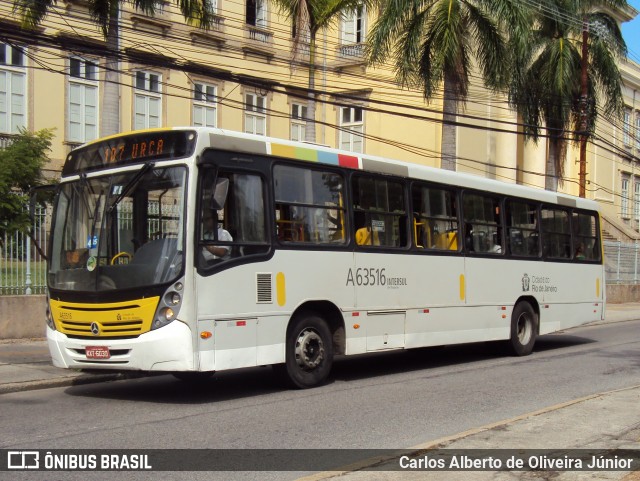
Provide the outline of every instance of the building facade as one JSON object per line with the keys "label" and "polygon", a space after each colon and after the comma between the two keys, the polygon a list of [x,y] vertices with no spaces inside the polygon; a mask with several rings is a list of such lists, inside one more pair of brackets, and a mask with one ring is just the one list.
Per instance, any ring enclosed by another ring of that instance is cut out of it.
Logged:
{"label": "building facade", "polygon": [[[9,139],[23,127],[29,130],[54,129],[55,137],[47,174],[56,177],[69,151],[82,143],[119,131],[184,125],[211,126],[293,140],[305,140],[308,128],[308,45],[293,56],[295,28],[266,0],[217,0],[214,27],[206,31],[188,25],[171,2],[161,0],[153,17],[130,9],[121,12],[117,44],[106,41],[81,0],[65,0],[55,5],[40,28],[33,32],[22,29],[9,1],[0,1],[0,139]],[[332,28],[318,32],[315,85],[315,142],[352,151],[394,158],[436,167],[440,165],[441,98],[426,104],[421,91],[398,88],[390,68],[366,66],[363,54],[371,19],[364,7],[344,14]],[[599,119],[597,136],[587,147],[587,196],[603,203],[606,217],[630,234],[640,228],[640,65],[630,61],[622,63],[626,109],[624,119],[609,118],[604,112]],[[458,119],[457,170],[543,188],[547,145],[543,138],[536,144],[522,140],[517,116],[507,107],[505,99],[487,92],[479,83],[471,88],[468,102]],[[570,147],[561,191],[578,195],[578,148]],[[632,19],[638,12],[629,9],[620,21]]]}

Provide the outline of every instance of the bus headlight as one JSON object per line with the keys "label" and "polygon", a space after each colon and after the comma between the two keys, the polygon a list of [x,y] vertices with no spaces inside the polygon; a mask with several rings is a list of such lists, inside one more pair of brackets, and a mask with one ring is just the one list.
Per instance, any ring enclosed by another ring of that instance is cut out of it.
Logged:
{"label": "bus headlight", "polygon": [[183,282],[176,282],[167,290],[160,300],[151,328],[153,330],[164,326],[175,320],[180,310],[182,299],[181,291],[183,290]]}
{"label": "bus headlight", "polygon": [[170,308],[165,308],[163,312],[163,316],[168,322],[172,321],[175,317],[175,312]]}

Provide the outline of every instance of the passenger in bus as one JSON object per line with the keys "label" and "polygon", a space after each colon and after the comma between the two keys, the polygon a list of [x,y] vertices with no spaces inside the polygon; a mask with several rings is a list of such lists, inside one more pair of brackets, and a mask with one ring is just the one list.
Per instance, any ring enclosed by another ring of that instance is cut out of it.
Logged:
{"label": "passenger in bus", "polygon": [[371,227],[362,227],[357,229],[355,238],[358,245],[380,245],[378,233],[372,231]]}
{"label": "passenger in bus", "polygon": [[578,260],[585,260],[586,258],[585,251],[585,247],[584,243],[581,242],[577,245],[574,257]]}
{"label": "passenger in bus", "polygon": [[[224,229],[218,221],[215,212],[209,209],[205,209],[203,213],[203,240],[217,240],[227,242],[233,241],[232,237],[228,231]],[[223,246],[209,245],[205,245],[203,251],[204,259],[208,261],[224,258],[229,256],[231,250],[230,246],[222,245]]]}

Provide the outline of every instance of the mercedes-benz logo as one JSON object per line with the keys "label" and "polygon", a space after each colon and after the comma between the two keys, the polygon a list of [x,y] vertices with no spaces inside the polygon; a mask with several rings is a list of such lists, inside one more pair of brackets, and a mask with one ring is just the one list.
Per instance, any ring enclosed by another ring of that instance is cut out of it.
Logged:
{"label": "mercedes-benz logo", "polygon": [[91,331],[94,335],[98,335],[100,333],[100,329],[98,324],[94,322],[92,322],[90,327]]}

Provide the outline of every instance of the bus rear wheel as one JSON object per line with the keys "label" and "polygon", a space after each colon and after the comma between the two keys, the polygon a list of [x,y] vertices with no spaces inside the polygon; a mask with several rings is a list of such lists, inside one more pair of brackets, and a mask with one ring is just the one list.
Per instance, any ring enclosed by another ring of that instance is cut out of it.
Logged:
{"label": "bus rear wheel", "polygon": [[288,382],[295,387],[303,389],[314,387],[324,382],[329,375],[333,362],[333,349],[331,332],[326,322],[318,315],[314,313],[308,313],[295,320],[288,330],[286,345],[286,362],[280,369],[284,369]]}
{"label": "bus rear wheel", "polygon": [[528,301],[522,301],[515,306],[512,314],[510,338],[508,343],[511,353],[517,356],[524,356],[529,355],[532,351],[536,340],[538,329],[538,317],[534,309]]}

